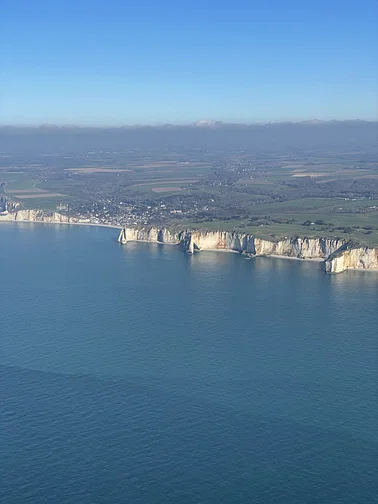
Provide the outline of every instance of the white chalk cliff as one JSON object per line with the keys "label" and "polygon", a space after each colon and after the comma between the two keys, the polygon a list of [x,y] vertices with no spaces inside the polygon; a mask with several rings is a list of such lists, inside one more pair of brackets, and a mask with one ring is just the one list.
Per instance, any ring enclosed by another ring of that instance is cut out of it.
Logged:
{"label": "white chalk cliff", "polygon": [[[273,241],[257,238],[253,235],[239,232],[186,230],[175,232],[165,228],[134,228],[124,227],[120,232],[118,240],[122,245],[130,241],[143,241],[177,245],[185,252],[192,253],[202,250],[225,250],[245,253],[251,256],[277,256],[304,259],[316,259],[324,260],[326,273],[338,273],[350,269],[378,270],[378,249],[366,247],[337,238],[304,238],[296,237]],[[36,222],[73,224],[78,223],[90,223],[89,219],[83,219],[67,216],[54,211],[50,212],[38,210],[21,210],[10,213],[4,212],[0,214],[0,221]]]}
{"label": "white chalk cliff", "polygon": [[263,240],[255,237],[251,234],[223,231],[195,231],[187,230],[179,232],[172,232],[166,228],[160,229],[153,227],[149,228],[122,228],[118,240],[122,245],[130,241],[145,241],[162,243],[177,244],[184,252],[191,253],[202,250],[226,250],[244,253],[254,256],[281,256],[302,259],[325,259],[325,272],[330,273],[336,273],[350,269],[378,269],[378,249],[363,247],[358,247],[344,240],[336,238],[287,238],[276,241]]}
{"label": "white chalk cliff", "polygon": [[84,223],[89,221],[73,217],[69,217],[54,211],[50,212],[39,210],[20,210],[12,213],[5,213],[0,215],[0,221],[15,221],[55,223]]}
{"label": "white chalk cliff", "polygon": [[327,258],[325,262],[325,271],[328,273],[338,273],[350,269],[357,269],[378,270],[378,249],[374,248],[360,247],[346,247],[346,248],[336,251]]}

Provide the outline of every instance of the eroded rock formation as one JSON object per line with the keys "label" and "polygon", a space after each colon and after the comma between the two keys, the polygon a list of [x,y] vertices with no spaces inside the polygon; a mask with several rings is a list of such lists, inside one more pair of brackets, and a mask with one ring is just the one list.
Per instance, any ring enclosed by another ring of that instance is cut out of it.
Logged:
{"label": "eroded rock formation", "polygon": [[87,221],[72,217],[67,216],[54,211],[50,212],[39,210],[19,210],[19,211],[2,215],[0,215],[0,221],[21,221],[34,222],[57,223],[83,223],[87,222]]}
{"label": "eroded rock formation", "polygon": [[197,231],[186,230],[179,232],[173,232],[165,228],[161,229],[152,227],[150,228],[123,228],[120,233],[118,241],[124,245],[129,241],[144,241],[175,244],[180,246],[182,250],[188,253],[203,250],[226,250],[244,253],[254,256],[278,256],[302,259],[320,259],[325,260],[325,272],[330,273],[335,273],[351,269],[378,269],[378,249],[357,246],[338,238],[304,238],[296,237],[273,241],[256,238],[251,234],[223,231]]}

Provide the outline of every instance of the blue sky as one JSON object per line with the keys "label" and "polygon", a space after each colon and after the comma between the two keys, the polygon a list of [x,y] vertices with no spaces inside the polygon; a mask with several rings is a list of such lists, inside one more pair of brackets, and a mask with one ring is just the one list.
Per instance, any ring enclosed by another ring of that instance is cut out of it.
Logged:
{"label": "blue sky", "polygon": [[203,119],[250,122],[271,120],[332,119],[354,118],[373,119],[377,113],[377,0],[371,0],[128,0],[2,0],[0,4],[0,123],[5,124],[35,124],[48,123],[90,125],[155,124],[167,122],[185,123]]}

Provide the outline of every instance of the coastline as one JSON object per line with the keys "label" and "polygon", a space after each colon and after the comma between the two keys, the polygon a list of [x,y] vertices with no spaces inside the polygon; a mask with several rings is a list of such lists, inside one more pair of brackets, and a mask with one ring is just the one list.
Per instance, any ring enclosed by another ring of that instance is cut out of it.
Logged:
{"label": "coastline", "polygon": [[[346,270],[361,271],[378,271],[378,250],[365,247],[348,251],[345,249],[342,256],[342,265],[339,264],[340,257],[332,258],[334,251],[327,256],[317,256],[313,255],[313,257],[278,253],[272,253],[273,251],[268,251],[260,250],[260,254],[249,253],[248,249],[240,249],[240,240],[238,248],[232,248],[232,245],[227,248],[222,247],[218,248],[212,246],[206,247],[198,246],[198,251],[203,251],[237,253],[244,255],[246,259],[252,259],[258,257],[268,257],[280,259],[289,259],[303,261],[310,261],[324,264],[326,273],[340,273]],[[193,243],[193,232],[189,230],[185,231],[190,237],[189,242],[181,239],[177,241],[167,240],[158,240],[156,232],[151,236],[150,232],[135,233],[136,228],[128,228],[132,233],[132,238],[124,240],[120,238],[127,228],[122,226],[109,223],[79,222],[65,222],[58,219],[51,221],[31,218],[27,219],[2,219],[0,215],[0,222],[7,222],[54,225],[59,224],[78,226],[87,226],[103,228],[117,229],[120,234],[117,241],[122,244],[129,242],[154,243],[163,245],[180,246],[184,245],[183,252],[191,254],[196,253],[197,244]],[[356,257],[351,261],[345,262],[343,257],[351,252],[356,252],[365,257],[361,260],[361,257]],[[291,238],[289,242],[297,240],[301,242],[315,240],[306,238]],[[222,234],[238,235],[237,232],[216,231],[215,233]],[[214,233],[204,232],[205,237]],[[162,228],[163,231],[170,233],[168,229]],[[269,245],[275,242],[265,242]],[[265,240],[258,239],[261,243]],[[197,235],[202,231],[196,231]],[[345,247],[345,243],[341,245]],[[299,251],[300,254],[304,253]]]}
{"label": "coastline", "polygon": [[326,258],[308,258],[296,257],[281,255],[265,254],[267,255],[264,255],[252,256],[252,258],[258,257],[275,258],[282,259],[286,259],[300,261],[315,262],[319,263],[327,261],[326,260]]}
{"label": "coastline", "polygon": [[[294,257],[282,255],[268,254],[255,255],[246,253],[242,253],[236,250],[228,249],[206,248],[199,251],[195,251],[194,254],[199,252],[204,253],[208,252],[227,253],[242,255],[246,259],[254,259],[259,257],[270,258],[284,259],[300,261],[319,262],[323,262],[327,259],[323,258],[308,258]],[[176,246],[181,245],[178,243],[170,243],[157,241],[141,240],[130,240],[129,243],[153,243],[163,245]]]}
{"label": "coastline", "polygon": [[[79,226],[85,226],[109,228],[113,229],[122,230],[124,226],[119,225],[99,223],[79,222],[46,222],[38,220],[5,220],[0,219],[0,223],[28,223],[33,224],[56,225]],[[325,258],[305,258],[293,257],[282,255],[275,255],[269,254],[256,256],[247,254],[244,258],[252,259],[259,257],[275,258],[301,261],[324,262]],[[181,244],[179,242],[175,243],[163,242],[156,240],[155,241],[149,240],[129,240],[129,243],[151,243],[163,245],[177,246]],[[238,251],[229,249],[222,249],[213,248],[201,250],[201,252],[215,252],[241,254]]]}
{"label": "coastline", "polygon": [[21,223],[23,224],[28,223],[33,224],[56,225],[81,226],[103,227],[115,229],[120,230],[122,229],[122,225],[117,226],[113,224],[95,223],[85,222],[46,222],[38,220],[8,220],[0,218],[0,223]]}
{"label": "coastline", "polygon": [[217,251],[239,253],[250,259],[256,257],[271,257],[323,263],[325,272],[331,274],[340,273],[348,269],[365,270],[378,270],[378,249],[368,247],[348,241],[339,237],[324,237],[316,238],[295,236],[273,241],[257,238],[254,235],[237,231],[216,231],[184,229],[180,231],[172,231],[167,228],[152,227],[143,228],[122,228],[117,242],[125,245],[129,242],[145,241],[166,244],[178,244],[185,253],[194,254],[198,251]]}
{"label": "coastline", "polygon": [[[115,229],[120,230],[124,227],[111,224],[82,222],[69,223],[67,222],[46,222],[34,220],[4,220],[0,219],[0,223],[42,224],[47,225],[84,226],[99,227]],[[282,255],[275,255],[268,254],[256,256],[250,255],[245,255],[245,259],[254,259],[258,257],[263,257],[277,259],[284,259],[300,261],[307,261],[319,263],[325,262],[325,258],[305,258],[293,257]],[[178,246],[180,243],[172,243],[147,240],[130,240],[129,243],[150,243],[173,246]],[[229,249],[221,249],[214,248],[210,249],[206,249],[200,252],[210,252],[240,254],[238,251]],[[358,271],[360,269],[354,268]]]}

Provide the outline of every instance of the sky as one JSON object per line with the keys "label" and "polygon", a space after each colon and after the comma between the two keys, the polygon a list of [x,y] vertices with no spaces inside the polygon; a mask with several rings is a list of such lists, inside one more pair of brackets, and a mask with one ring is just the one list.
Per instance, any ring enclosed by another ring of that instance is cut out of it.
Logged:
{"label": "sky", "polygon": [[0,0],[0,123],[33,125],[50,123],[98,126],[112,126],[136,124],[188,123],[203,119],[244,122],[320,119],[373,119],[377,118],[378,58],[378,0],[57,0]]}

